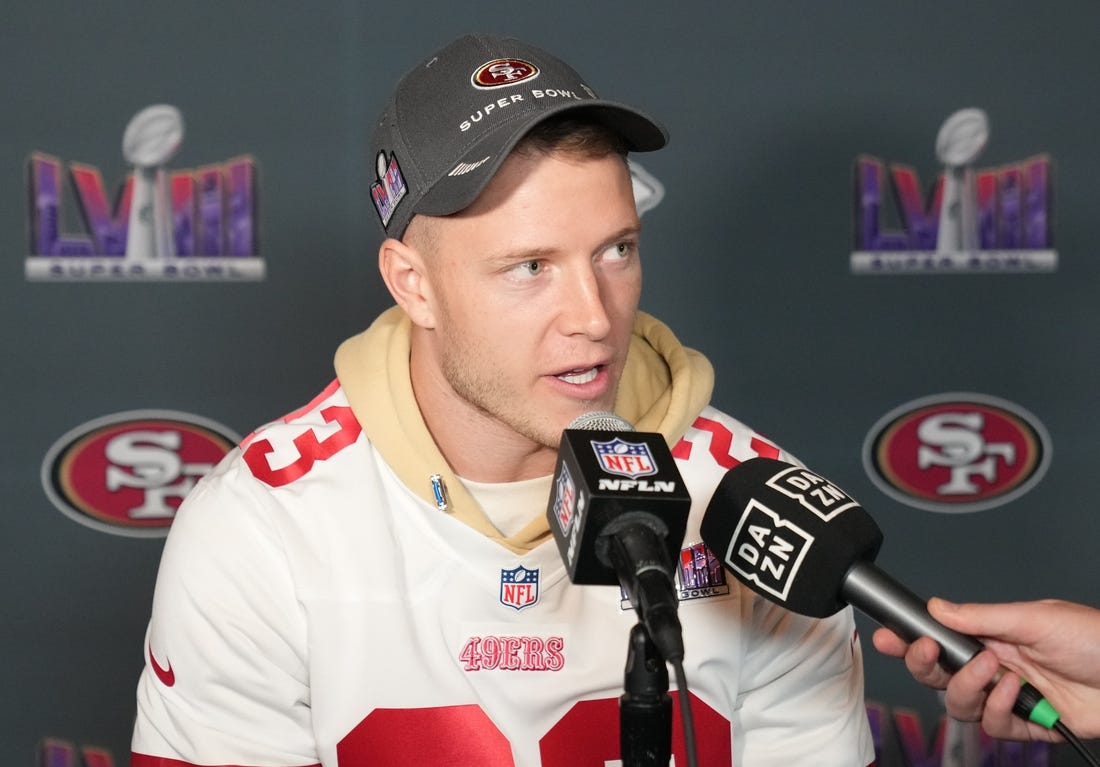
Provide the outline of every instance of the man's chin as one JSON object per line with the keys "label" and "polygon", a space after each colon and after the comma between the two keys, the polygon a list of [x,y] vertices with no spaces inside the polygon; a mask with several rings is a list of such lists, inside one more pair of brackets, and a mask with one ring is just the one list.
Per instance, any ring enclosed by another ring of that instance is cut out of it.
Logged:
{"label": "man's chin", "polygon": [[606,413],[615,413],[614,404],[601,401],[585,402],[582,407],[576,409],[568,418],[564,423],[563,429],[568,428],[577,420],[586,415],[599,412]]}

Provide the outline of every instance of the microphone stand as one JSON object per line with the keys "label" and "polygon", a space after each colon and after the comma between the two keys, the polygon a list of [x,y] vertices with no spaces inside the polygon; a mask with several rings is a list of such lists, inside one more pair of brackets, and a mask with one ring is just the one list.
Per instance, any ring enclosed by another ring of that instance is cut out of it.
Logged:
{"label": "microphone stand", "polygon": [[666,664],[643,625],[640,621],[631,629],[624,675],[624,693],[620,698],[620,748],[623,767],[668,767],[671,757],[672,699],[669,693],[669,677]]}

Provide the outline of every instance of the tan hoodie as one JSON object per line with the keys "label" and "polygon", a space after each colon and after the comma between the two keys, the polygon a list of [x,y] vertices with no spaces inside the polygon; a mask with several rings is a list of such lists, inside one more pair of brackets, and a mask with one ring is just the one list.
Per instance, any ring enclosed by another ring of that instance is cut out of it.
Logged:
{"label": "tan hoodie", "polygon": [[[402,309],[394,307],[381,314],[367,330],[342,343],[335,356],[335,370],[354,413],[371,442],[402,481],[428,503],[436,504],[426,477],[440,473],[449,493],[450,512],[459,520],[516,553],[524,553],[546,540],[550,533],[545,514],[535,513],[531,522],[513,536],[505,537],[497,530],[452,471],[428,432],[415,399],[409,373],[411,323]],[[709,401],[713,387],[713,368],[702,354],[681,345],[668,327],[653,317],[639,311],[614,411],[641,431],[662,433],[669,445],[674,445]]]}

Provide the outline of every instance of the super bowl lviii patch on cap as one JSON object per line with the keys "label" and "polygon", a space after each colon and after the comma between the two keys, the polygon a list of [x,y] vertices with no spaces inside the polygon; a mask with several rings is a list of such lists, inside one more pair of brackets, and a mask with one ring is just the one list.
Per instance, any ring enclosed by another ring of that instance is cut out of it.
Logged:
{"label": "super bowl lviii patch on cap", "polygon": [[377,124],[371,143],[371,157],[376,163],[370,193],[385,235],[401,238],[414,214],[442,216],[461,211],[473,203],[514,147],[533,126],[554,115],[583,110],[584,117],[621,135],[629,151],[653,151],[667,144],[667,131],[651,118],[633,107],[601,98],[573,68],[541,49],[517,40],[484,35],[469,35],[454,41],[407,73],[398,83]]}
{"label": "super bowl lviii patch on cap", "polygon": [[371,184],[370,191],[373,203],[384,227],[388,225],[398,204],[405,196],[407,192],[407,187],[396,157],[391,155],[388,159],[383,151],[378,153],[376,161],[376,180]]}

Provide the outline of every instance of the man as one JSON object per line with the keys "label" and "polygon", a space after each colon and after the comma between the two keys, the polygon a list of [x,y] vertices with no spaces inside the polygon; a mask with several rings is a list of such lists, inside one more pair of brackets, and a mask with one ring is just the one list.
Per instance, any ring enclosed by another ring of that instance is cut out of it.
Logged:
{"label": "man", "polygon": [[[336,352],[336,381],[311,404],[252,435],[192,492],[178,515],[165,549],[149,629],[133,746],[135,764],[340,765],[605,765],[619,758],[618,709],[633,612],[618,588],[571,585],[549,532],[545,511],[561,432],[577,415],[611,409],[643,430],[663,433],[675,451],[694,503],[685,546],[699,543],[699,517],[726,468],[757,454],[782,455],[776,447],[709,405],[712,371],[704,357],[681,346],[665,325],[637,311],[641,285],[638,220],[625,153],[660,148],[666,132],[641,112],[598,98],[576,72],[552,56],[517,41],[475,35],[452,43],[402,79],[374,134],[372,199],[386,238],[379,249],[379,269],[397,304]],[[863,704],[861,654],[849,611],[819,622],[781,610],[721,581],[680,609],[700,757],[706,765],[867,765],[874,760]],[[674,746],[683,764],[683,736],[677,724]]]}
{"label": "man", "polygon": [[[1021,676],[1035,686],[1061,715],[1066,725],[1081,738],[1100,738],[1100,610],[1072,602],[1056,600],[994,604],[956,604],[934,597],[928,604],[930,614],[941,623],[960,632],[983,637],[988,649],[980,652],[953,676],[937,665],[939,646],[927,636],[908,644],[886,628],[878,629],[872,638],[877,649],[889,655],[903,658],[915,679],[931,687],[946,690],[945,701],[948,713],[957,720],[982,722],[983,729],[994,738],[1062,742],[1059,733],[1022,719],[1011,712],[1021,684]],[[1012,670],[994,682],[996,676],[1005,668]]]}

